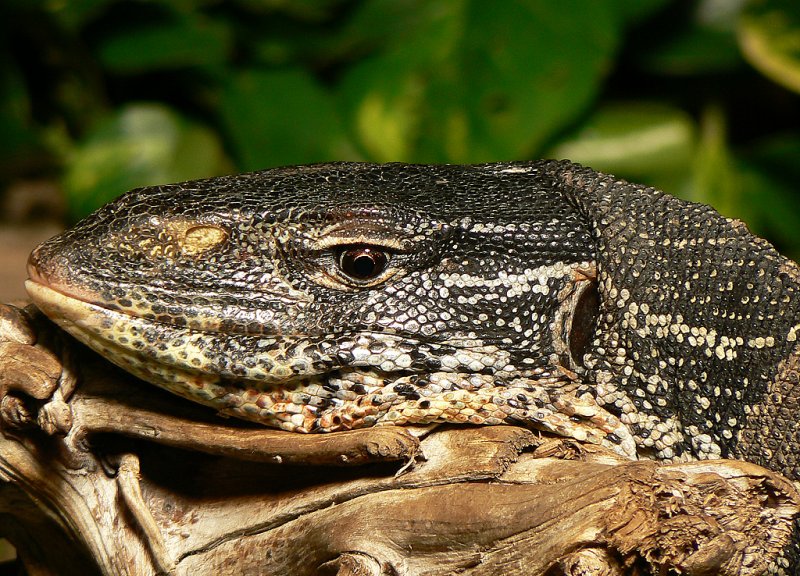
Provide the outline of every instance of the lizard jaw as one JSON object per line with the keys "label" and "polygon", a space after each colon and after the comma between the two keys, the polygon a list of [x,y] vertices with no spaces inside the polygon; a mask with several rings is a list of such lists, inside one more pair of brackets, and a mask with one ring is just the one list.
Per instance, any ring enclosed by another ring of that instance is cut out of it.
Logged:
{"label": "lizard jaw", "polygon": [[[294,432],[325,432],[385,424],[420,424],[438,422],[473,424],[499,424],[515,421],[580,439],[607,445],[629,457],[634,449],[619,421],[589,399],[566,395],[553,404],[551,398],[554,382],[521,377],[498,383],[492,375],[443,372],[427,374],[387,374],[374,369],[352,368],[285,381],[278,385],[265,387],[263,382],[244,379],[236,381],[191,366],[192,353],[202,358],[202,349],[186,345],[191,339],[191,329],[164,326],[75,298],[33,280],[28,280],[25,287],[38,307],[71,335],[124,369],[175,394],[211,407],[222,413]],[[146,352],[137,350],[126,337],[140,337],[148,331],[158,329],[170,331],[174,346],[160,352],[151,345]],[[421,377],[429,396],[404,396],[401,390],[419,386]],[[189,360],[176,365],[174,356],[180,353],[189,354]],[[611,433],[621,439],[610,444],[605,438]]]}
{"label": "lizard jaw", "polygon": [[[203,346],[208,346],[207,338],[221,335],[199,333],[188,329],[163,325],[84,301],[31,279],[26,282],[26,289],[36,305],[62,329],[113,363],[143,380],[184,398],[213,408],[223,413],[261,424],[296,432],[309,432],[317,430],[319,418],[313,406],[294,403],[291,395],[294,388],[319,388],[318,377],[296,380],[285,387],[265,387],[264,382],[242,379],[234,380],[203,369],[208,360],[203,353]],[[137,348],[135,342],[147,339],[147,334],[154,330],[170,336],[162,351],[150,345]],[[347,428],[347,422],[337,421],[332,429]],[[199,339],[195,344],[191,343],[192,336]],[[177,364],[175,356],[183,356]]]}
{"label": "lizard jaw", "polygon": [[307,359],[287,354],[288,342],[302,343],[302,338],[256,336],[248,337],[257,340],[260,353],[252,354],[253,360],[248,366],[219,361],[218,350],[230,348],[240,336],[200,330],[163,323],[103,306],[31,279],[26,282],[26,288],[34,303],[60,327],[97,352],[143,379],[168,388],[174,377],[168,375],[175,371],[181,379],[191,374],[193,379],[238,380],[256,386],[265,387],[293,379],[320,374],[321,370]]}

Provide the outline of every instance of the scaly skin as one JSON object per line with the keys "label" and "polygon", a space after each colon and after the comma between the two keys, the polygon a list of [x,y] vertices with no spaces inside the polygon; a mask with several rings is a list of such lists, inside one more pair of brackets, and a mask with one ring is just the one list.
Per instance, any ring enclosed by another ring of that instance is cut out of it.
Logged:
{"label": "scaly skin", "polygon": [[[611,446],[622,453],[668,459],[742,457],[799,478],[795,451],[780,450],[793,436],[794,415],[773,407],[776,393],[790,401],[798,393],[784,385],[800,329],[797,267],[743,227],[705,206],[693,204],[565,162],[544,162],[463,166],[378,165],[342,163],[290,168],[135,190],[105,206],[72,229],[41,245],[31,256],[28,289],[37,306],[75,337],[145,380],[229,414],[290,430],[316,432],[383,424],[446,422],[528,425]],[[354,253],[368,273],[345,264]]]}

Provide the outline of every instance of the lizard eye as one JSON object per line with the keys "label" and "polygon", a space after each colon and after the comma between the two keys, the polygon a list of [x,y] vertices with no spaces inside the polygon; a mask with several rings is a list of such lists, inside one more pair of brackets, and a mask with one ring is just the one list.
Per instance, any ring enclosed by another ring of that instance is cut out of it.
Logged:
{"label": "lizard eye", "polygon": [[353,279],[361,282],[371,280],[378,277],[385,269],[389,259],[388,254],[384,251],[375,247],[364,245],[357,245],[343,248],[339,253],[338,258],[338,264],[341,271],[346,275]]}

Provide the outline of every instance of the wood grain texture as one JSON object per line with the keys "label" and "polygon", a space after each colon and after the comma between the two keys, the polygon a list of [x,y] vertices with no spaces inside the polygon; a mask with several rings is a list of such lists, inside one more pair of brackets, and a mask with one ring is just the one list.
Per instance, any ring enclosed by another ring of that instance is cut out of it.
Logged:
{"label": "wood grain texture", "polygon": [[[4,309],[2,341],[17,343],[0,360],[3,407],[0,448],[0,534],[15,543],[28,574],[155,574],[440,575],[449,574],[644,575],[672,569],[685,574],[756,575],[787,544],[800,499],[792,484],[779,475],[748,463],[724,460],[665,465],[651,461],[627,461],[604,449],[513,427],[442,427],[425,430],[386,427],[348,433],[305,435],[269,430],[219,418],[211,411],[145,386],[71,344],[47,337],[47,324],[13,309]],[[39,379],[10,382],[8,368],[43,356],[64,360],[59,375],[48,365]]]}

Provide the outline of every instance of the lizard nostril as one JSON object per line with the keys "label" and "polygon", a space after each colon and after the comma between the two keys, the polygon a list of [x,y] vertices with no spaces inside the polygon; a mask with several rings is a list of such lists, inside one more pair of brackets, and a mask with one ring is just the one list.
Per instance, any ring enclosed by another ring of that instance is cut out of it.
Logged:
{"label": "lizard nostril", "polygon": [[575,303],[568,334],[569,349],[573,364],[584,367],[583,359],[591,342],[595,324],[599,311],[600,300],[596,281],[592,280],[584,283],[584,286]]}
{"label": "lizard nostril", "polygon": [[42,246],[40,243],[29,255],[27,263],[27,272],[29,277],[34,280],[39,281],[41,277],[40,272],[40,262]]}
{"label": "lizard nostril", "polygon": [[27,263],[27,272],[30,279],[36,282],[47,285],[58,275],[59,269],[59,265],[65,264],[57,256],[51,248],[52,241],[48,241],[38,245],[30,254]]}

